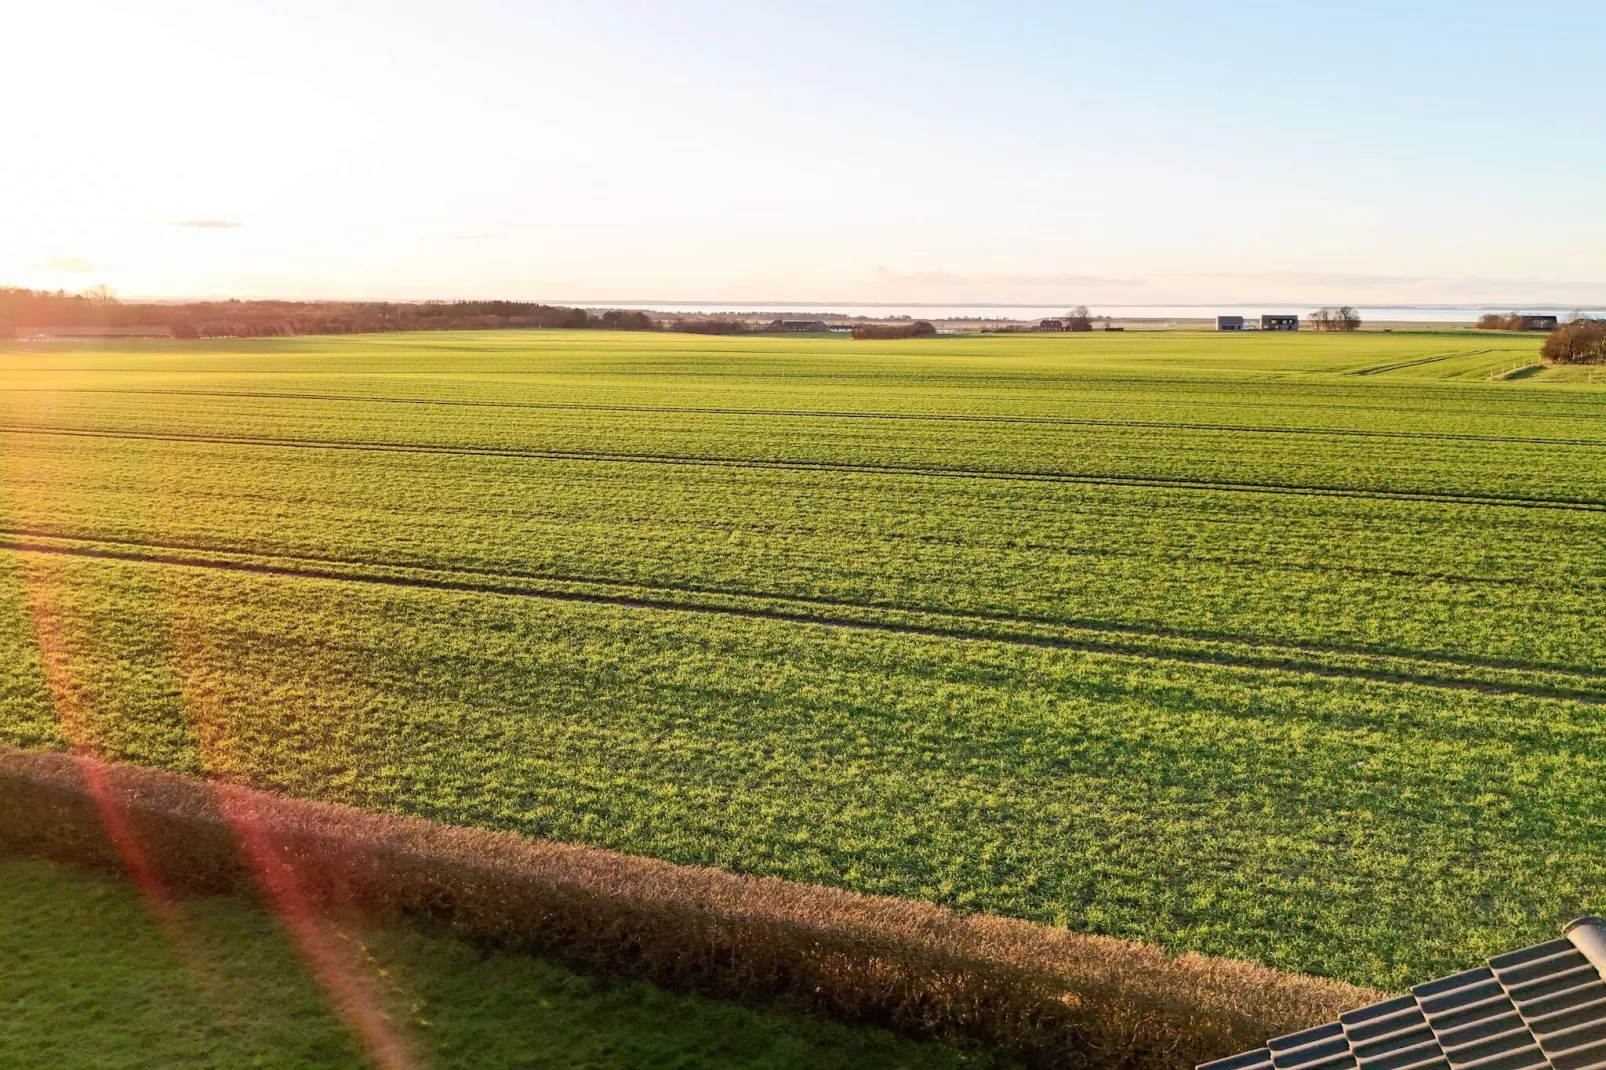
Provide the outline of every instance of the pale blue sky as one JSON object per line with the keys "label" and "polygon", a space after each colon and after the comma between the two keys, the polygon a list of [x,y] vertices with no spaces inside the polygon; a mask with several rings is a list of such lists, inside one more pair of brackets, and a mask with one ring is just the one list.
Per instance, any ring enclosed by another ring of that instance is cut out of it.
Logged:
{"label": "pale blue sky", "polygon": [[127,294],[763,300],[1009,301],[1087,304],[1196,301],[1606,302],[1606,89],[1597,70],[1606,3],[1191,3],[541,2],[59,1],[6,8],[8,56],[0,71],[11,128],[0,162],[0,281],[73,288],[104,282]]}

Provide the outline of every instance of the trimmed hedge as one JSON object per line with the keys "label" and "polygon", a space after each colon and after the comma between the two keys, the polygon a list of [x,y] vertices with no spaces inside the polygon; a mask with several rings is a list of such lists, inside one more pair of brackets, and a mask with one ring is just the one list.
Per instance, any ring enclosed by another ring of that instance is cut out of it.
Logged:
{"label": "trimmed hedge", "polygon": [[290,873],[306,900],[324,907],[434,919],[470,940],[552,954],[581,969],[640,977],[738,999],[789,999],[836,1018],[875,1022],[912,1035],[975,1038],[1037,1065],[1097,1068],[1176,1068],[1259,1045],[1269,1036],[1313,1025],[1380,997],[1374,991],[1243,963],[1191,954],[1172,957],[1155,948],[992,916],[961,916],[930,904],[759,878],[308,801],[92,759],[0,748],[0,847],[98,867],[134,866],[169,892],[211,893],[260,891],[239,844],[245,838],[255,869]]}

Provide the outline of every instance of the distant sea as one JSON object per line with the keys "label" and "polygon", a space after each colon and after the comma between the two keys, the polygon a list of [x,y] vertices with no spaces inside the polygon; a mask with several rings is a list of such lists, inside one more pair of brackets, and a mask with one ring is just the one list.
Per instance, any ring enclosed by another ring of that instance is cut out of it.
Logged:
{"label": "distant sea", "polygon": [[[630,308],[670,314],[698,315],[771,313],[783,316],[803,318],[832,314],[878,318],[905,316],[927,319],[1015,320],[1034,321],[1064,315],[1070,306],[995,304],[961,305],[912,304],[700,302],[564,302],[590,308]],[[1576,310],[1595,315],[1606,315],[1606,306],[1503,305],[1499,306],[1356,306],[1364,322],[1472,323],[1486,313],[1555,312],[1564,316]],[[1252,316],[1268,313],[1308,314],[1320,306],[1283,303],[1258,304],[1088,305],[1092,315],[1120,320],[1208,320],[1222,314]]]}

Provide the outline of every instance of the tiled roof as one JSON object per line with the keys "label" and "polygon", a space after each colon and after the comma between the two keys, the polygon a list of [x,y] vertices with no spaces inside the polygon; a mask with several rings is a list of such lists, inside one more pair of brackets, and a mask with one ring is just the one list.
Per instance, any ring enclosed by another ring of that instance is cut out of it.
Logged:
{"label": "tiled roof", "polygon": [[1409,994],[1349,1012],[1338,1021],[1271,1040],[1266,1047],[1201,1065],[1197,1070],[1606,1070],[1606,920],[1590,917],[1569,923],[1561,938],[1491,958],[1484,967],[1415,986]]}

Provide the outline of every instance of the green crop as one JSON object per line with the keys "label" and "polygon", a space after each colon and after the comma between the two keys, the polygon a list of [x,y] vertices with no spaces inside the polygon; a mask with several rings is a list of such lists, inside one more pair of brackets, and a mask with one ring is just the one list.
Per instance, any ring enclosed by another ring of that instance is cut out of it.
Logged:
{"label": "green crop", "polygon": [[7,472],[0,567],[0,742],[96,752],[360,805],[1008,914],[1396,987],[1554,932],[1556,923],[1606,899],[1606,390],[1546,376],[1488,380],[1535,357],[1534,339],[1459,333],[1279,337],[1192,335],[948,338],[895,342],[514,332],[3,351]]}

